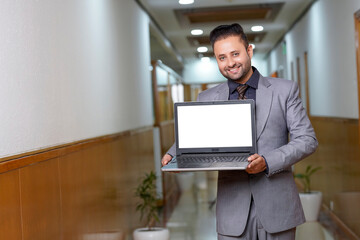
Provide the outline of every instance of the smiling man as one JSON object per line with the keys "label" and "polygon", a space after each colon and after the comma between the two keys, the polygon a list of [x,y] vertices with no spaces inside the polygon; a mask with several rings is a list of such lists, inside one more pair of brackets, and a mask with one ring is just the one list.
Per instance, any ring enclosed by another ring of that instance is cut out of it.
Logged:
{"label": "smiling man", "polygon": [[251,60],[253,53],[252,46],[250,45],[245,46],[239,38],[239,36],[229,36],[229,37],[222,39],[217,40],[213,45],[214,52],[219,68],[219,69],[223,76],[230,80],[240,84],[245,84],[250,78],[253,73],[251,66]]}
{"label": "smiling man", "polygon": [[[218,240],[237,240],[241,239],[252,240],[273,240],[294,240],[296,227],[305,221],[303,212],[291,169],[292,165],[314,152],[318,144],[315,134],[299,96],[298,86],[295,82],[283,79],[263,77],[256,68],[251,66],[253,51],[240,24],[220,25],[211,32],[210,39],[220,72],[228,81],[199,94],[198,101],[254,99],[256,107],[257,153],[248,158],[249,164],[246,171],[219,171],[216,210]],[[162,159],[162,165],[166,165],[176,153],[174,145]],[[230,115],[224,124],[232,124],[235,130],[238,121]]]}

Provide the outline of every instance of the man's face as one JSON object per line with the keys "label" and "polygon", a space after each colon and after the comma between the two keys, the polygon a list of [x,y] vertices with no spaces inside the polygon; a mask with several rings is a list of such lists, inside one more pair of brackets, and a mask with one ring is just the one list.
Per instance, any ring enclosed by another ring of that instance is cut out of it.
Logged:
{"label": "man's face", "polygon": [[253,53],[252,47],[250,44],[247,49],[246,49],[239,36],[230,36],[226,38],[218,40],[214,43],[214,52],[218,65],[220,71],[223,76],[228,79],[242,84],[246,83],[251,76],[252,75],[251,60]]}

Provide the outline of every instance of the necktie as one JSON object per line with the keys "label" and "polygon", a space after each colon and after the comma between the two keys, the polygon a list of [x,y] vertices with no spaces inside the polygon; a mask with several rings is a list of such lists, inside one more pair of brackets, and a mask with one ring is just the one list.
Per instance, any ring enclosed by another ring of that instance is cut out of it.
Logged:
{"label": "necktie", "polygon": [[235,89],[238,91],[239,95],[238,99],[246,99],[245,93],[247,89],[249,86],[245,84],[244,85],[240,85]]}

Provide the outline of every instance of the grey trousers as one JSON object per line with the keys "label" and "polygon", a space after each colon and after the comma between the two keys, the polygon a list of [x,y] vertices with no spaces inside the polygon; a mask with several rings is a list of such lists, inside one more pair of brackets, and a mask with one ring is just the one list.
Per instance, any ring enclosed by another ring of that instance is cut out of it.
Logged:
{"label": "grey trousers", "polygon": [[295,238],[296,228],[293,228],[286,231],[275,233],[270,233],[266,232],[261,223],[258,219],[256,214],[256,210],[254,205],[254,201],[252,199],[247,225],[242,235],[238,237],[221,235],[222,234],[218,234],[218,240],[295,240]]}

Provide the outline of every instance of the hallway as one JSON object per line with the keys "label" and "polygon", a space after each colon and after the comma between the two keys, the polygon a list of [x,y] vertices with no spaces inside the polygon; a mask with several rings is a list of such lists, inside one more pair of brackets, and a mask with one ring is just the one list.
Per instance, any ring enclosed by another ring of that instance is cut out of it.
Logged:
{"label": "hallway", "polygon": [[[112,239],[131,240],[132,230],[144,226],[136,209],[137,200],[133,193],[144,174],[155,170],[161,176],[160,159],[173,144],[175,140],[173,102],[195,101],[200,92],[227,81],[220,72],[208,38],[214,26],[201,23],[190,24],[177,19],[175,12],[189,8],[199,12],[215,7],[227,10],[234,8],[249,10],[248,3],[255,4],[256,9],[263,8],[265,2],[279,4],[276,0],[222,0],[197,0],[193,6],[180,6],[176,0],[135,0],[123,1],[79,0],[69,1],[5,0],[0,2],[0,54],[0,111],[2,116],[0,120],[0,240],[107,240]],[[275,76],[296,82],[300,88],[300,97],[311,121],[320,144],[316,152],[294,166],[294,174],[303,173],[310,166],[323,168],[311,178],[312,189],[323,192],[322,206],[330,210],[320,215],[319,223],[307,223],[298,227],[298,239],[322,239],[358,240],[360,235],[360,133],[359,129],[360,93],[360,0],[287,0],[288,4],[309,2],[308,8],[298,8],[298,15],[284,7],[277,9],[279,19],[291,15],[291,25],[276,24],[276,29],[269,27],[277,17],[264,21],[263,32],[253,32],[251,24],[239,18],[225,23],[240,22],[256,47],[252,63],[264,77]],[[171,232],[171,240],[185,239],[208,240],[216,239],[215,204],[209,211],[209,201],[215,201],[216,177],[210,174],[188,190],[182,192],[181,197],[173,174],[169,180],[158,178],[159,196],[159,205],[163,203],[165,219]],[[150,2],[158,9],[167,8],[173,19],[172,23],[166,13],[151,14]],[[327,212],[339,221],[348,239],[329,218]],[[201,28],[202,35],[191,35],[194,28]],[[269,39],[276,37],[276,45],[264,44]],[[199,46],[208,48],[208,52],[198,53]],[[268,48],[266,55],[260,55],[262,47]],[[186,12],[182,11],[180,16],[186,17]]]}
{"label": "hallway", "polygon": [[[215,204],[212,208],[211,206],[216,195],[216,172],[212,173],[208,172],[206,181],[200,177],[201,184],[196,181],[200,179],[195,175],[195,184],[182,192],[178,204],[175,209],[167,224],[170,231],[170,240],[216,240]],[[297,228],[296,236],[296,240],[348,240],[335,226],[327,217],[324,213],[320,213],[320,222],[307,222]]]}

